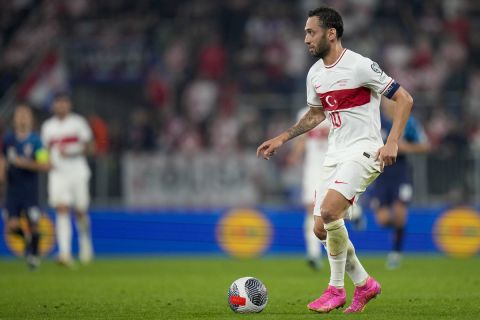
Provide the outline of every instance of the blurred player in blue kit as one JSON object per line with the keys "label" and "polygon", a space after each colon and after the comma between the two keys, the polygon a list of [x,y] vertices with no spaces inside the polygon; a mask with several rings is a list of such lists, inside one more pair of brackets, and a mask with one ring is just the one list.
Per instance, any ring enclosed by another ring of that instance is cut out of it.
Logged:
{"label": "blurred player in blue kit", "polygon": [[[393,230],[393,246],[391,251],[388,256],[386,265],[387,269],[395,269],[400,266],[402,249],[405,235],[405,230],[407,221],[408,205],[411,200],[413,193],[412,185],[409,173],[409,167],[406,154],[415,153],[423,153],[429,151],[430,147],[426,136],[423,129],[418,121],[411,115],[407,122],[402,138],[399,142],[398,146],[399,150],[396,162],[394,165],[385,168],[384,173],[378,177],[373,186],[371,197],[371,205],[374,211],[376,220],[379,225]],[[382,128],[381,133],[385,142],[392,126],[392,117],[395,106],[393,102],[386,99],[382,99],[382,113],[381,122]]]}
{"label": "blurred player in blue kit", "polygon": [[[40,237],[38,226],[41,213],[39,208],[38,189],[38,171],[49,171],[48,153],[43,147],[40,136],[32,131],[33,125],[33,115],[31,109],[26,105],[21,104],[15,109],[13,119],[13,131],[6,134],[3,140],[2,151],[0,158],[0,183],[7,183],[6,200],[4,213],[6,232],[18,235],[25,241],[25,256],[28,266],[32,269],[37,268],[40,262],[39,257],[39,243]],[[21,227],[19,219],[24,215],[28,222],[28,232]]]}

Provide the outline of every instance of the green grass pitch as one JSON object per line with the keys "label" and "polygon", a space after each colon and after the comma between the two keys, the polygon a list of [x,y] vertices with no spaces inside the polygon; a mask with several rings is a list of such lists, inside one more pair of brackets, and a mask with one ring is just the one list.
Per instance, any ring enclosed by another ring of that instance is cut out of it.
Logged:
{"label": "green grass pitch", "polygon": [[[382,283],[382,294],[369,304],[362,315],[344,315],[339,309],[325,315],[314,313],[306,309],[306,304],[321,294],[328,282],[328,268],[317,273],[309,269],[301,257],[273,257],[257,260],[235,260],[221,258],[98,259],[91,265],[70,270],[56,265],[50,261],[44,262],[37,272],[28,272],[22,261],[6,260],[0,261],[0,319],[290,319],[343,319],[347,318],[392,320],[397,319],[480,319],[480,258],[457,260],[431,256],[406,258],[401,269],[394,271],[385,271],[383,257],[362,258],[366,269]],[[227,305],[227,291],[232,281],[243,276],[255,276],[264,282],[269,292],[269,301],[265,310],[259,314],[242,315],[233,313]],[[354,290],[346,278],[349,305]]]}

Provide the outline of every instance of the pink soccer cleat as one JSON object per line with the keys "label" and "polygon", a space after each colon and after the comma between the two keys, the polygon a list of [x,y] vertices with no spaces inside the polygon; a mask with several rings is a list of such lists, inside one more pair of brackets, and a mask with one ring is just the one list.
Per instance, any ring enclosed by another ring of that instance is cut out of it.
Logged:
{"label": "pink soccer cleat", "polygon": [[351,305],[343,313],[358,313],[363,312],[367,303],[381,293],[381,287],[379,283],[373,278],[369,277],[365,285],[361,287],[356,287],[354,292],[354,296]]}
{"label": "pink soccer cleat", "polygon": [[344,288],[339,289],[329,285],[328,287],[319,298],[308,304],[307,306],[310,310],[315,311],[321,313],[327,313],[334,309],[340,308],[344,306],[346,302],[346,292]]}

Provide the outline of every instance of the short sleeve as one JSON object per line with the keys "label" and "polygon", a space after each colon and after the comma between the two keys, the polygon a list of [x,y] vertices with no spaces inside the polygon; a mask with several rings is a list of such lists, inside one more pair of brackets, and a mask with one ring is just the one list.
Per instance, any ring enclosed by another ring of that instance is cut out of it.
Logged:
{"label": "short sleeve", "polygon": [[312,107],[322,107],[321,101],[320,100],[316,93],[312,78],[312,70],[311,68],[307,75],[306,85],[307,97],[307,104]]}
{"label": "short sleeve", "polygon": [[364,58],[358,65],[357,74],[359,80],[362,86],[368,87],[375,92],[384,96],[391,99],[400,86],[396,81],[385,73],[380,67],[377,63],[368,58]]}
{"label": "short sleeve", "polygon": [[91,129],[89,125],[85,119],[81,117],[79,117],[79,132],[80,140],[83,142],[89,142],[92,138],[92,133]]}

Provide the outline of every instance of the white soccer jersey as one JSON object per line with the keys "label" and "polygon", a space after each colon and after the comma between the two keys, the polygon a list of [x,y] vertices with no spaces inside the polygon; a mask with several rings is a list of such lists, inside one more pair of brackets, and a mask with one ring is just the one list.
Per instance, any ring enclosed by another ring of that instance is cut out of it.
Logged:
{"label": "white soccer jersey", "polygon": [[51,174],[55,173],[89,175],[90,173],[86,158],[83,154],[65,157],[61,155],[60,150],[64,148],[68,155],[68,151],[77,151],[82,149],[83,145],[92,139],[91,129],[86,121],[82,116],[75,114],[70,114],[62,120],[56,117],[52,117],[43,124],[41,132],[43,143],[48,147],[53,168]]}
{"label": "white soccer jersey", "polygon": [[391,98],[399,87],[395,81],[381,70],[377,63],[350,50],[344,49],[337,61],[327,67],[320,58],[310,69],[307,76],[307,102],[309,106],[320,107],[324,110],[330,126],[330,130],[327,155],[324,164],[328,166],[340,163],[348,159],[352,159],[365,152],[373,156],[383,144],[380,131],[381,127],[380,120],[380,105],[381,95]]}

